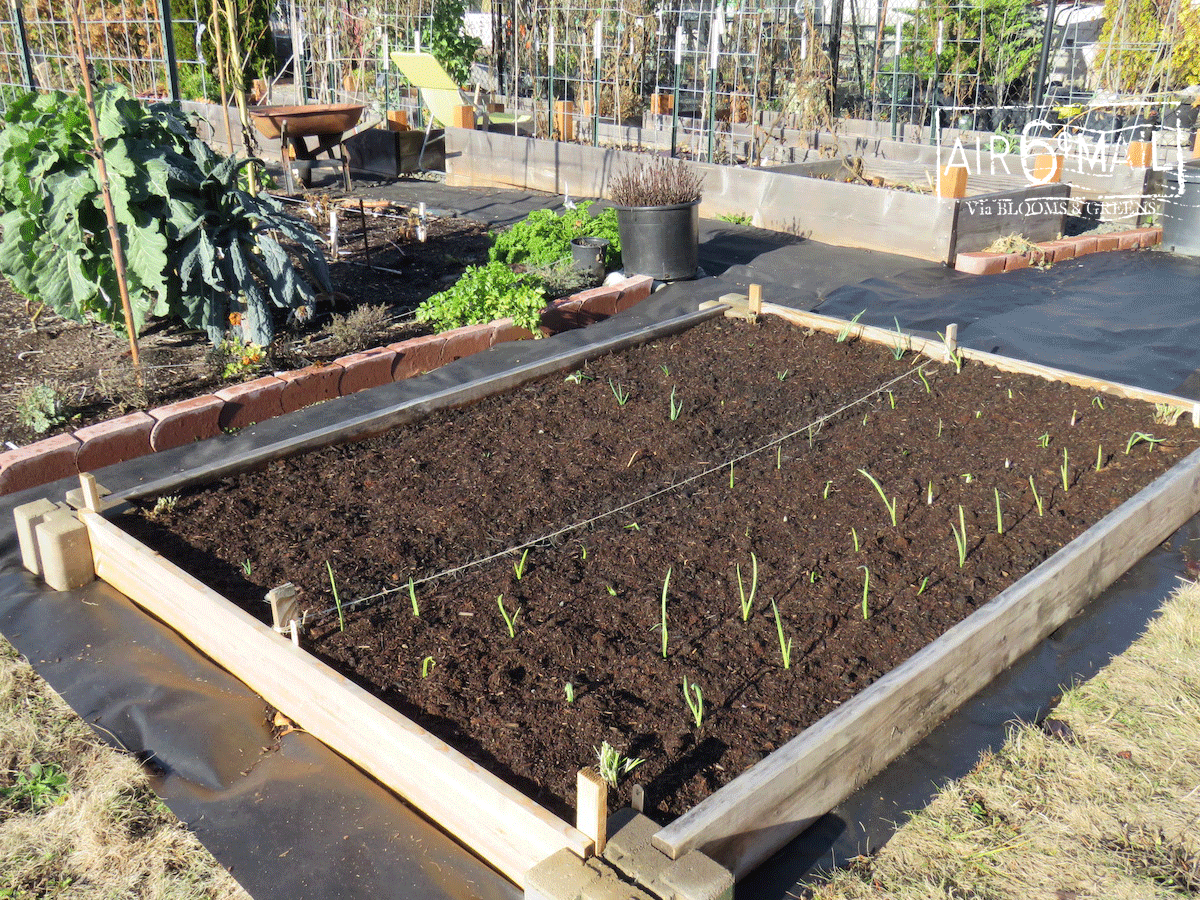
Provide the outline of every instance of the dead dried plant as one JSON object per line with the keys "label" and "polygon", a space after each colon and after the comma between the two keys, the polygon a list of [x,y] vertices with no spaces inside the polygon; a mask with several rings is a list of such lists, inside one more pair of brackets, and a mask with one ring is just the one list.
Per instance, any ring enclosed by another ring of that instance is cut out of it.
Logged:
{"label": "dead dried plant", "polygon": [[665,206],[690,203],[700,200],[705,176],[693,171],[683,160],[641,157],[622,172],[615,176],[610,186],[611,199],[615,205],[629,207],[642,207]]}
{"label": "dead dried plant", "polygon": [[330,322],[323,330],[323,334],[330,338],[337,352],[350,353],[370,348],[378,344],[385,335],[391,322],[391,317],[386,307],[377,305],[362,305],[344,315],[335,314]]}

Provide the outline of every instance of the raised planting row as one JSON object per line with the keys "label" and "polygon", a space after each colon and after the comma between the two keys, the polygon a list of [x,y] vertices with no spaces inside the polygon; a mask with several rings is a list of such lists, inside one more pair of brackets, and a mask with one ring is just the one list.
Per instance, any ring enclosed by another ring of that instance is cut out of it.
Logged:
{"label": "raised planting row", "polygon": [[[241,428],[316,403],[421,374],[503,342],[531,337],[527,330],[514,327],[508,319],[487,324],[462,327],[438,334],[419,337],[335,359],[332,363],[283,372],[228,387],[209,394],[134,413],[0,453],[0,496],[218,435],[224,431]],[[550,304],[542,313],[542,329],[547,333],[568,330],[612,315],[644,300],[650,293],[651,279],[637,276],[612,286],[591,289]]]}
{"label": "raised planting row", "polygon": [[360,444],[322,450],[149,502],[122,526],[265,621],[264,592],[291,581],[307,619],[302,644],[412,719],[550,809],[565,816],[573,803],[576,770],[602,760],[625,798],[635,782],[644,786],[648,813],[665,822],[685,812],[982,606],[1191,451],[1198,440],[1182,407],[1161,407],[985,367],[955,355],[944,365],[854,339],[848,327],[840,340],[768,320],[755,326],[719,320],[578,369]]}
{"label": "raised planting row", "polygon": [[956,270],[971,274],[993,274],[1036,266],[1046,266],[1099,252],[1144,249],[1160,244],[1162,240],[1162,227],[1148,227],[1091,236],[1087,235],[1031,244],[1026,248],[1009,252],[983,251],[958,253],[955,262]]}

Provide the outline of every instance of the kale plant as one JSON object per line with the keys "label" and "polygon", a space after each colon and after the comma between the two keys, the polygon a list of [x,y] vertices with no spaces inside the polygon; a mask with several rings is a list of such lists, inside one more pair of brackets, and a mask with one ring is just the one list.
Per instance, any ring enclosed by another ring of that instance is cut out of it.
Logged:
{"label": "kale plant", "polygon": [[[239,183],[239,173],[253,161],[219,157],[202,142],[177,108],[164,104],[144,106],[119,85],[107,85],[96,91],[96,109],[123,249],[135,327],[140,331],[148,316],[173,315],[192,327],[205,328],[215,345],[224,338],[232,313],[239,315],[244,339],[259,344],[270,343],[274,327],[271,307],[290,309],[302,317],[314,295],[313,286],[296,272],[293,255],[320,289],[329,290],[327,268],[316,231],[286,214],[278,202],[265,194],[253,197]],[[22,96],[9,105],[0,137],[0,270],[21,294],[49,304],[57,313],[77,322],[91,317],[120,328],[124,326],[101,192],[91,154],[92,137],[83,97],[50,91]],[[291,243],[286,250],[275,234]]]}

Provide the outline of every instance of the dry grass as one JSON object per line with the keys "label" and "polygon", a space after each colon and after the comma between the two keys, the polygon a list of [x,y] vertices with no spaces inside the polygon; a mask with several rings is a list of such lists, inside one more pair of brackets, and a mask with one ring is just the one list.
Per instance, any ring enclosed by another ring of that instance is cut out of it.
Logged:
{"label": "dry grass", "polygon": [[855,900],[859,898],[1012,898],[1016,900],[1125,900],[1172,897],[1200,893],[1200,585],[1190,584],[1173,596],[1142,638],[1088,682],[1066,693],[1052,717],[1070,727],[1063,739],[1031,725],[1016,727],[1002,750],[982,760],[971,774],[941,791],[928,808],[911,818],[878,854],[839,874],[814,894],[820,900]]}
{"label": "dry grass", "polygon": [[[211,900],[249,897],[154,795],[138,762],[102,744],[6,641],[0,638],[0,900],[113,900],[161,898],[175,900]],[[35,764],[65,777],[65,784],[35,790],[21,787],[19,781]]]}
{"label": "dry grass", "polygon": [[1045,252],[1036,244],[1016,233],[1013,233],[996,238],[984,251],[1007,254],[1014,253],[1029,257],[1033,265],[1047,265]]}

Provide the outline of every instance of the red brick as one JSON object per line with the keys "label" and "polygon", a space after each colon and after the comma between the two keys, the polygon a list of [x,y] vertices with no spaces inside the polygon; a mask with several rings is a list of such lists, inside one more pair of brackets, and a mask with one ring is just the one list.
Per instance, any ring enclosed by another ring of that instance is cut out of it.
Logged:
{"label": "red brick", "polygon": [[334,362],[343,368],[339,389],[340,394],[344,396],[366,389],[392,383],[392,372],[396,357],[396,352],[388,347],[380,347],[338,358]]}
{"label": "red brick", "polygon": [[48,483],[79,473],[75,463],[81,443],[71,434],[61,434],[15,449],[0,453],[0,496]]}
{"label": "red brick", "polygon": [[1046,252],[1048,260],[1053,263],[1058,263],[1067,261],[1073,259],[1075,255],[1075,242],[1072,240],[1058,240],[1039,244],[1038,246]]}
{"label": "red brick", "polygon": [[615,315],[617,311],[617,302],[621,292],[620,286],[615,285],[610,286],[602,286],[574,294],[568,299],[580,301],[584,311],[601,318]]}
{"label": "red brick", "polygon": [[955,264],[956,270],[970,274],[983,275],[1003,272],[1005,267],[1005,254],[983,251],[977,252],[957,253]]}
{"label": "red brick", "polygon": [[601,317],[592,312],[585,311],[583,307],[583,301],[573,298],[566,298],[553,303],[543,311],[541,320],[543,329],[552,334],[575,329],[599,321]]}
{"label": "red brick", "polygon": [[429,335],[391,344],[387,348],[396,352],[392,373],[392,380],[397,381],[437,369],[441,363],[442,351],[446,339],[439,335]]}
{"label": "red brick", "polygon": [[220,434],[220,416],[225,402],[214,395],[206,395],[151,409],[149,415],[156,421],[150,435],[150,447],[156,452],[173,448],[195,441],[208,439]]}
{"label": "red brick", "polygon": [[281,397],[281,405],[284,413],[289,413],[310,405],[340,396],[340,385],[343,374],[342,366],[335,364],[315,365],[280,373],[278,377],[285,383]]}
{"label": "red brick", "polygon": [[121,417],[78,429],[74,436],[80,443],[76,463],[79,472],[90,471],[152,453],[150,436],[156,421],[145,412],[136,412]]}
{"label": "red brick", "polygon": [[1119,249],[1120,241],[1119,236],[1115,234],[1107,234],[1097,236],[1097,252],[1104,252],[1113,251]]}
{"label": "red brick", "polygon": [[1079,237],[1075,239],[1075,257],[1077,258],[1097,252],[1097,240],[1093,237]]}
{"label": "red brick", "polygon": [[1120,249],[1144,249],[1161,242],[1161,229],[1151,228],[1140,228],[1122,232],[1117,234]]}
{"label": "red brick", "polygon": [[220,428],[225,429],[239,429],[283,414],[281,397],[286,383],[278,377],[266,376],[252,381],[225,388],[216,392],[215,396],[223,400],[225,404],[220,416]]}
{"label": "red brick", "polygon": [[635,276],[618,285],[622,289],[617,301],[617,311],[623,311],[642,302],[650,296],[653,286],[653,279],[648,276]]}
{"label": "red brick", "polygon": [[506,317],[493,322],[491,345],[515,341],[533,339],[533,334],[527,329],[516,326],[510,317]]}
{"label": "red brick", "polygon": [[1008,272],[1030,267],[1032,264],[1030,257],[1020,253],[1011,253],[1004,256],[1004,271]]}
{"label": "red brick", "polygon": [[482,352],[490,348],[491,344],[492,325],[488,324],[465,326],[441,334],[447,340],[443,347],[441,361],[442,365]]}

